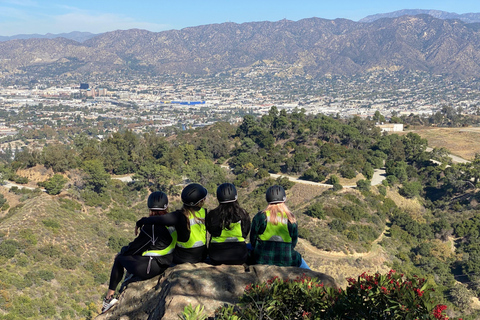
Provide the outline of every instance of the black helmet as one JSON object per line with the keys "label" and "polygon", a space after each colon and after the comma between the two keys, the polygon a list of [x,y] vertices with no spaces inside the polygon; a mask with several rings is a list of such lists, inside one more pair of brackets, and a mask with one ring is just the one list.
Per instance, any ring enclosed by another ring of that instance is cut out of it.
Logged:
{"label": "black helmet", "polygon": [[193,183],[188,185],[182,190],[181,197],[183,203],[188,206],[194,206],[198,204],[201,200],[205,199],[208,193],[206,189],[201,185],[196,183]]}
{"label": "black helmet", "polygon": [[152,210],[166,210],[168,206],[168,198],[167,196],[164,192],[158,191],[151,193],[148,198],[147,204],[149,209]]}
{"label": "black helmet", "polygon": [[217,192],[216,192],[219,203],[230,203],[236,201],[238,196],[237,193],[236,189],[234,185],[230,183],[224,183],[217,187]]}
{"label": "black helmet", "polygon": [[283,187],[278,185],[274,185],[274,186],[269,187],[266,192],[266,200],[269,204],[282,203],[286,201],[286,195],[285,191]]}

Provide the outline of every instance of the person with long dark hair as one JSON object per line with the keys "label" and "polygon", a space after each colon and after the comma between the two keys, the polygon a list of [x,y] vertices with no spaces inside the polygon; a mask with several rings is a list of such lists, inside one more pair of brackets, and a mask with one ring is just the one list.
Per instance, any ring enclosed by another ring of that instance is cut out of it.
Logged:
{"label": "person with long dark hair", "polygon": [[137,228],[145,224],[162,224],[168,226],[174,226],[177,232],[177,240],[175,249],[173,255],[173,263],[177,264],[186,263],[196,263],[204,261],[207,255],[205,219],[207,211],[203,206],[208,193],[206,189],[201,185],[197,183],[193,183],[188,185],[182,190],[181,197],[183,204],[181,209],[162,216],[154,216],[140,219],[136,224]]}
{"label": "person with long dark hair", "polygon": [[295,248],[298,238],[298,228],[295,216],[288,208],[285,203],[286,199],[286,194],[284,188],[278,185],[274,185],[267,189],[266,194],[266,200],[268,204],[266,209],[257,213],[253,219],[250,235],[250,241],[253,251],[253,263],[283,266],[295,266],[310,269]]}
{"label": "person with long dark hair", "polygon": [[206,228],[211,236],[208,249],[210,262],[215,265],[225,264],[232,265],[236,265],[246,263],[248,255],[248,252],[245,241],[248,235],[251,224],[249,214],[239,205],[237,191],[234,185],[230,183],[223,183],[217,189],[217,198],[219,205],[208,213],[206,217]]}

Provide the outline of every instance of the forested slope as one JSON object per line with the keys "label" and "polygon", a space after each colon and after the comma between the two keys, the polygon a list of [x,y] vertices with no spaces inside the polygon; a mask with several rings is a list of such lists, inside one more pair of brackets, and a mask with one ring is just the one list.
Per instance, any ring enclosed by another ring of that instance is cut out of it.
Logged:
{"label": "forested slope", "polygon": [[[13,188],[1,194],[2,210],[0,214],[0,262],[3,267],[0,277],[0,319],[88,318],[97,312],[106,284],[112,258],[119,248],[133,238],[134,221],[146,214],[145,199],[150,191],[160,189],[166,191],[172,199],[172,210],[180,207],[178,195],[185,180],[202,183],[214,195],[217,185],[226,181],[234,182],[239,189],[241,203],[251,215],[265,207],[264,192],[271,184],[278,183],[287,189],[288,203],[298,218],[301,236],[321,250],[349,253],[367,252],[383,231],[388,230],[379,243],[385,253],[387,266],[407,274],[425,277],[435,287],[440,299],[473,319],[477,316],[470,308],[470,298],[480,292],[478,246],[480,192],[478,186],[480,174],[480,157],[467,164],[451,165],[445,150],[436,149],[426,153],[427,141],[412,133],[403,136],[382,134],[372,121],[357,118],[339,119],[322,115],[307,115],[300,109],[288,114],[273,107],[268,114],[258,118],[247,115],[238,127],[222,122],[201,129],[182,131],[166,138],[151,133],[140,136],[129,131],[114,133],[102,140],[81,133],[71,136],[68,143],[50,143],[41,150],[31,148],[17,153],[14,161],[6,161],[1,165],[2,178],[24,183],[29,181],[18,173],[45,167],[53,171],[40,184],[47,192]],[[333,188],[295,186],[287,179],[270,179],[269,173],[282,173],[299,176],[305,179],[333,184]],[[388,178],[379,186],[370,186],[373,169],[385,167]],[[112,175],[133,174],[133,181],[128,183],[111,179]],[[209,195],[206,207],[214,209],[217,200]],[[342,188],[346,183],[357,185],[356,191]],[[312,260],[311,265],[320,268],[323,261]],[[442,165],[435,164],[431,159],[439,161]]]}

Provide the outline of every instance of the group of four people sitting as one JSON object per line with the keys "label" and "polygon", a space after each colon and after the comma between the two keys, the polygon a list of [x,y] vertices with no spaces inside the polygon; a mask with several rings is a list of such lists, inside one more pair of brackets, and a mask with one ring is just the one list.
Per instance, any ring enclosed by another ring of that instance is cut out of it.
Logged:
{"label": "group of four people sitting", "polygon": [[[127,246],[123,247],[115,258],[110,277],[109,288],[104,300],[102,313],[111,308],[118,300],[114,298],[114,293],[124,274],[124,268],[131,275],[143,280],[149,279],[161,274],[169,267],[176,264],[206,262],[216,265],[225,264],[231,265],[254,264],[264,264],[308,268],[300,254],[294,250],[299,236],[295,217],[285,204],[286,194],[283,187],[276,185],[269,187],[266,193],[267,208],[257,213],[251,223],[249,215],[237,202],[238,195],[235,186],[230,183],[223,183],[217,189],[218,206],[209,212],[203,207],[207,196],[207,191],[201,184],[193,183],[186,186],[181,193],[182,209],[168,213],[168,197],[163,191],[152,192],[148,198],[149,217],[145,217],[137,221],[135,231],[136,238]],[[250,245],[245,241],[250,232]],[[210,235],[207,247],[207,231]]]}

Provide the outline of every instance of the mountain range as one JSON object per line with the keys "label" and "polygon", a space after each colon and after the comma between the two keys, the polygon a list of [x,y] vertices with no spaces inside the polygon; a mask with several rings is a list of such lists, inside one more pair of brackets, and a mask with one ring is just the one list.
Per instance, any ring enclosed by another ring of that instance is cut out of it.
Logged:
{"label": "mountain range", "polygon": [[89,32],[85,32],[73,31],[74,32],[56,34],[48,33],[44,35],[40,34],[21,34],[10,36],[0,36],[0,42],[5,41],[21,39],[30,39],[34,38],[47,39],[61,38],[61,37],[79,42],[82,42],[89,39],[94,37],[97,35]]}
{"label": "mountain range", "polygon": [[328,74],[353,75],[375,70],[404,71],[422,71],[459,77],[476,77],[480,72],[480,23],[467,23],[460,20],[439,19],[428,15],[403,15],[399,17],[378,19],[371,22],[356,22],[344,19],[329,20],[318,18],[312,18],[295,21],[283,20],[275,22],[227,23],[206,25],[176,30],[157,32],[136,29],[115,31],[100,34],[81,43],[67,38],[13,40],[0,43],[0,77],[17,74],[33,77],[52,76],[75,76],[131,74],[174,74],[213,75],[226,72],[244,75],[255,71],[280,76],[293,76],[318,77]]}
{"label": "mountain range", "polygon": [[426,14],[439,19],[457,19],[467,23],[471,23],[480,22],[480,13],[470,13],[460,14],[448,12],[437,10],[410,9],[405,9],[387,13],[385,13],[370,15],[358,21],[367,23],[372,22],[379,19],[386,18],[394,18],[399,17],[405,15],[415,15]]}

